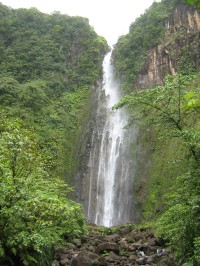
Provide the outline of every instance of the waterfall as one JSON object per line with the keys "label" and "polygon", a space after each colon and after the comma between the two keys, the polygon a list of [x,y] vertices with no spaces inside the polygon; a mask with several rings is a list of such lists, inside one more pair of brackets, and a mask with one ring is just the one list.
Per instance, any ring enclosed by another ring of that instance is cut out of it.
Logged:
{"label": "waterfall", "polygon": [[89,222],[108,227],[115,225],[130,222],[132,214],[133,187],[135,163],[133,152],[136,140],[137,132],[137,128],[124,128],[127,124],[127,115],[126,110],[120,109],[112,112],[112,108],[120,99],[120,83],[116,80],[112,63],[112,51],[105,56],[103,64],[103,69],[104,73],[102,91],[105,97],[101,97],[101,101],[99,102],[97,107],[98,111],[98,118],[93,132],[90,156],[88,167],[89,167],[89,178],[88,205],[87,214]]}

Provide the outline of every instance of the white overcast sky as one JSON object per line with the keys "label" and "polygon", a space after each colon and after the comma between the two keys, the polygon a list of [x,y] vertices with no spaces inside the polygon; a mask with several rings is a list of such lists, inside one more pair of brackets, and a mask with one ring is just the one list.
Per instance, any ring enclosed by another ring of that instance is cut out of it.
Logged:
{"label": "white overcast sky", "polygon": [[64,14],[67,14],[71,16],[81,16],[86,17],[90,20],[90,25],[94,27],[95,31],[106,38],[110,45],[116,43],[119,36],[127,33],[129,29],[130,24],[146,10],[155,0],[54,0],[56,1],[50,0],[0,0],[0,2],[4,4],[13,8],[19,8],[21,7],[26,8],[35,7],[42,12],[49,13],[55,11],[59,11]]}

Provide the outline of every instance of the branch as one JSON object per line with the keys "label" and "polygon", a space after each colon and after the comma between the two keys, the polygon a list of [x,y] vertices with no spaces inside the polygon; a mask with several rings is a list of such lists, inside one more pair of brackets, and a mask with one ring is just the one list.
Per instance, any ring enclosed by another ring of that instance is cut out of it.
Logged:
{"label": "branch", "polygon": [[175,125],[180,132],[182,129],[181,125],[180,127],[180,123],[179,119],[177,122],[167,111],[165,111],[159,107],[148,102],[142,101],[140,101],[138,102],[147,106],[149,106],[156,110],[161,112],[162,113],[166,115],[166,117],[168,117]]}

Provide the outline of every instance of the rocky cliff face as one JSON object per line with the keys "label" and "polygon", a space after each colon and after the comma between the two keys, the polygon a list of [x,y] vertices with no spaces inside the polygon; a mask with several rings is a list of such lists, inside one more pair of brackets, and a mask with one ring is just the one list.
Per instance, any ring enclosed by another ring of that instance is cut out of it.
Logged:
{"label": "rocky cliff face", "polygon": [[157,85],[162,85],[166,76],[169,74],[172,75],[176,74],[180,70],[184,70],[186,67],[185,62],[187,61],[187,71],[191,70],[191,68],[199,68],[200,62],[200,9],[193,8],[191,5],[181,4],[175,7],[170,17],[166,20],[165,24],[166,30],[164,39],[162,43],[153,49],[149,50],[147,59],[140,72],[137,81],[135,85],[136,88],[147,88]]}
{"label": "rocky cliff face", "polygon": [[[106,116],[104,107],[105,103],[105,93],[102,89],[102,80],[98,80],[93,88],[89,105],[89,116],[82,130],[78,143],[80,143],[80,146],[77,152],[77,157],[80,157],[80,161],[79,168],[74,178],[75,182],[74,181],[74,186],[76,187],[74,196],[76,200],[82,204],[84,212],[86,217],[88,217],[89,196],[90,190],[89,168],[91,167],[91,151],[95,146],[97,147],[96,154],[94,160],[97,162],[92,171],[95,172],[94,173],[98,171],[98,166],[99,148],[98,148],[101,144],[101,136],[98,132],[102,132],[105,122],[105,116]],[[94,199],[90,204],[92,205],[91,207],[95,212],[96,199]],[[92,186],[92,190],[96,189]],[[93,215],[94,213],[90,214]]]}

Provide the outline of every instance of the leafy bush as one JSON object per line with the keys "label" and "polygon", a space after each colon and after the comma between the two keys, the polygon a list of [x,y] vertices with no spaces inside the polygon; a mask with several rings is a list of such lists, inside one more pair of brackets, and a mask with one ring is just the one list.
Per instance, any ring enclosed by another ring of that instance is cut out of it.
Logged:
{"label": "leafy bush", "polygon": [[62,244],[75,236],[79,236],[84,231],[84,219],[80,205],[69,199],[67,194],[73,190],[61,180],[67,179],[71,181],[79,163],[79,158],[74,159],[74,154],[78,147],[77,141],[86,122],[87,116],[87,110],[91,107],[88,103],[92,92],[92,87],[100,76],[103,57],[108,48],[107,43],[104,38],[97,35],[89,24],[88,18],[72,17],[55,12],[51,15],[41,13],[35,8],[15,10],[7,7],[0,3],[0,36],[1,40],[0,49],[0,109],[0,192],[1,196],[0,203],[0,264],[7,265],[50,265],[51,251],[55,245]]}
{"label": "leafy bush", "polygon": [[2,132],[0,138],[0,191],[1,195],[0,204],[0,262],[9,263],[8,258],[14,263],[18,263],[18,265],[39,265],[38,256],[43,257],[57,244],[62,244],[64,240],[69,240],[75,236],[79,236],[84,231],[84,220],[80,206],[72,201],[66,198],[66,194],[71,191],[71,188],[58,178],[50,178],[44,168],[41,155],[38,152],[37,144],[34,135],[17,127],[9,125],[10,129]]}
{"label": "leafy bush", "polygon": [[[200,169],[199,165],[200,159],[200,150],[199,113],[200,108],[199,87],[196,83],[199,77],[189,76],[184,76],[179,74],[173,77],[168,77],[164,86],[151,89],[134,92],[123,98],[116,108],[127,106],[132,112],[130,123],[138,123],[156,128],[160,139],[178,139],[185,148],[181,156],[185,158],[185,165],[184,169],[180,169],[179,172],[185,171],[181,176],[176,175],[176,181],[171,189],[168,188],[168,193],[165,200],[166,210],[160,217],[157,223],[157,233],[166,239],[176,254],[178,263],[177,265],[181,265],[185,262],[192,262],[195,266],[199,264],[199,243],[200,221]],[[159,202],[160,196],[165,197],[164,193],[153,200]],[[158,186],[163,177],[158,176],[157,179]],[[170,171],[167,177],[171,181]],[[161,159],[159,158],[155,163],[159,163]],[[180,161],[180,158],[175,159]],[[164,162],[167,164],[170,162]]]}
{"label": "leafy bush", "polygon": [[169,243],[175,252],[180,266],[184,262],[193,262],[194,265],[199,265],[199,247],[200,217],[199,213],[200,205],[200,197],[199,193],[200,187],[199,177],[200,173],[198,168],[192,170],[183,176],[178,178],[175,185],[171,190],[167,197],[167,201],[169,206],[168,210],[161,216],[157,223],[157,233],[165,238]]}

